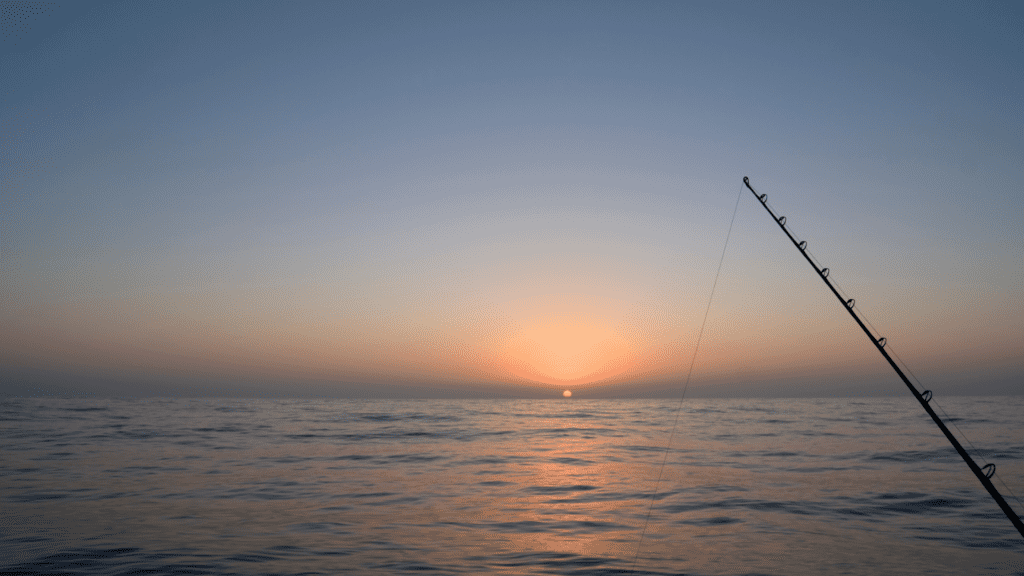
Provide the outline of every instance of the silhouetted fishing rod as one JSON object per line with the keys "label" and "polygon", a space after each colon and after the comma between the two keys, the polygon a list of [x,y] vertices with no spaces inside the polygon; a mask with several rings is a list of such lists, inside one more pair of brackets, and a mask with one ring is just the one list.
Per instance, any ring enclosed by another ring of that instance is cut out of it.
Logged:
{"label": "silhouetted fishing rod", "polygon": [[820,268],[807,253],[807,241],[798,242],[786,227],[786,216],[777,216],[767,204],[767,195],[757,193],[750,184],[748,176],[742,180],[746,186],[757,198],[838,299],[899,376],[976,476],[1018,531],[1024,538],[1024,524],[993,485],[990,479],[995,472],[995,465],[990,463],[980,469],[930,406],[932,395],[930,390],[919,392],[885,350],[886,341],[884,337],[876,338],[854,310],[854,299],[845,300],[828,278],[829,268]]}

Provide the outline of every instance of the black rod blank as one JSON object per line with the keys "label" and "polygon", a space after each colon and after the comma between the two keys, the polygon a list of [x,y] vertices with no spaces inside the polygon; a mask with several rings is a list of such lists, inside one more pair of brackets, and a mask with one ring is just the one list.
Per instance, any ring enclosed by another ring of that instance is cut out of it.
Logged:
{"label": "black rod blank", "polygon": [[986,465],[984,470],[978,466],[930,406],[931,392],[927,390],[924,395],[917,390],[884,348],[886,342],[885,338],[876,338],[855,312],[852,298],[846,301],[828,279],[828,269],[818,267],[805,250],[806,244],[798,242],[785,226],[785,217],[778,217],[766,203],[766,194],[758,195],[749,182],[749,178],[745,176],[742,181],[768,212],[822,279],[847,310],[878,350],[888,362],[966,463],[1018,531],[1024,538],[1024,523],[1001,495],[989,479],[994,469],[994,464]]}

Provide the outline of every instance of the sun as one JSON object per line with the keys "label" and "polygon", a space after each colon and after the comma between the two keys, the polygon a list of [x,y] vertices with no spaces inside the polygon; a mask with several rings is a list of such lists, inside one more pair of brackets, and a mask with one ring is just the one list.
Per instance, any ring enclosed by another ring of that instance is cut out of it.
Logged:
{"label": "sun", "polygon": [[567,398],[572,396],[572,392],[570,390],[566,390],[563,392],[563,396]]}

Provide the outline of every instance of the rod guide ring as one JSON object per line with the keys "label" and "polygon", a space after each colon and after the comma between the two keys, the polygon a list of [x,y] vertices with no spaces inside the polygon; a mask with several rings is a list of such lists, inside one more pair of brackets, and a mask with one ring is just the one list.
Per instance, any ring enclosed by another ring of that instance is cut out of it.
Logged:
{"label": "rod guide ring", "polygon": [[995,464],[989,463],[982,467],[982,470],[985,474],[986,478],[990,478],[994,475],[995,471]]}

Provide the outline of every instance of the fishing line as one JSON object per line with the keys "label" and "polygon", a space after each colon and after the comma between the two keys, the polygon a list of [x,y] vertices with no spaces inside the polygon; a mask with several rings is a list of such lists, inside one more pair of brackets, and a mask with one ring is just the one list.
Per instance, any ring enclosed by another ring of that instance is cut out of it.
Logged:
{"label": "fishing line", "polygon": [[740,201],[743,194],[743,186],[741,186],[734,208],[730,222],[727,235],[711,290],[708,302],[695,346],[684,387],[676,412],[673,427],[668,442],[664,451],[664,455],[654,489],[651,495],[651,500],[640,537],[637,544],[636,553],[631,567],[631,571],[635,569],[643,541],[649,522],[660,482],[677,426],[682,406],[690,381],[709,312],[726,253],[727,248]]}
{"label": "fishing line", "polygon": [[[944,409],[934,397],[929,402],[934,405],[940,410],[947,420],[959,433],[962,438],[969,444],[975,455],[987,465],[989,462],[982,451],[973,445],[969,437],[957,425],[955,421]],[[891,353],[908,372],[920,388],[924,389],[923,385],[913,372],[898,355],[894,349]],[[1018,504],[1024,507],[1024,505],[1008,485],[1003,480],[997,471],[992,475],[1000,481],[1000,482]]]}
{"label": "fishing line", "polygon": [[[903,370],[906,366],[901,359],[885,350],[887,339],[878,335],[878,331],[866,317],[862,318],[863,312],[855,308],[855,299],[846,299],[836,284],[828,278],[828,270],[820,267],[806,252],[807,242],[797,240],[790,229],[786,227],[786,217],[777,215],[768,204],[766,194],[758,194],[749,183],[749,178],[743,177],[744,184],[758,199],[794,245],[798,248],[832,292],[844,303],[847,310],[901,379],[959,454],[993,499],[1020,534],[1024,537],[1024,523],[990,480],[996,471],[994,464],[990,463],[981,468],[976,464],[969,451],[964,447],[931,406],[932,396],[931,390],[920,391],[921,384],[911,371],[911,375],[917,383],[913,383]],[[977,450],[941,406],[936,404],[960,435],[965,438],[972,449]],[[1011,492],[1015,500],[1020,500]]]}
{"label": "fishing line", "polygon": [[[969,445],[974,456],[979,459],[985,464],[989,464],[988,459],[984,456],[984,452],[976,447],[968,436],[960,429],[955,420],[944,409],[934,397],[928,402],[940,410],[946,418],[946,422],[956,429],[960,437]],[[888,342],[887,347],[890,354],[909,375],[920,390],[925,390],[925,386],[911,369],[898,354],[892,344]],[[992,474],[1004,487],[1010,495],[1019,505],[1024,506],[1020,499],[1006,483],[1005,483],[997,471]],[[854,306],[861,318],[871,329],[877,335],[882,333],[873,324],[863,310],[859,306]],[[838,290],[846,297],[846,292],[841,287],[837,280],[831,280]]]}
{"label": "fishing line", "polygon": [[[985,464],[989,464],[988,459],[984,456],[984,452],[976,447],[968,436],[959,427],[956,423],[955,419],[948,414],[934,396],[929,403],[939,409],[945,417],[945,421],[956,429],[962,439],[969,445],[974,456],[979,459]],[[887,347],[890,354],[911,377],[919,389],[925,390],[925,387],[920,380],[898,354],[892,344],[888,342]],[[1020,499],[1013,491],[1003,480],[997,471],[992,474],[1004,487],[1010,495],[1019,505],[1024,506]],[[862,319],[872,330],[876,335],[881,333],[869,320],[863,310],[857,307],[857,311],[859,312]],[[834,280],[833,284],[838,284]]]}

